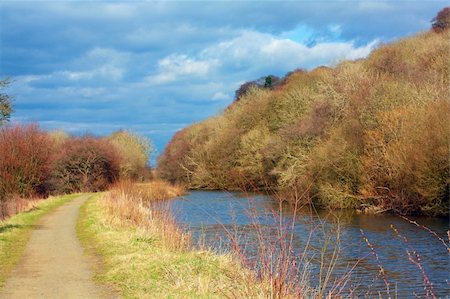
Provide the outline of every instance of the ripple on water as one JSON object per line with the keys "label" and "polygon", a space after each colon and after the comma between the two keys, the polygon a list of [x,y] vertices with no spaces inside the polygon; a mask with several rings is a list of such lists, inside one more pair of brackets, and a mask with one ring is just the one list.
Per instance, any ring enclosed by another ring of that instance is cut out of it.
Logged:
{"label": "ripple on water", "polygon": [[[361,235],[361,229],[370,241],[388,278],[392,294],[396,293],[398,298],[406,298],[424,295],[423,278],[420,268],[409,260],[408,252],[416,251],[421,258],[424,271],[432,283],[436,296],[440,298],[449,298],[449,254],[442,242],[428,232],[396,216],[382,215],[359,215],[352,213],[339,213],[339,240],[336,239],[337,229],[336,215],[331,216],[323,211],[313,215],[306,211],[295,212],[287,205],[282,205],[282,214],[286,225],[295,218],[293,245],[296,253],[304,252],[306,244],[308,244],[307,254],[311,262],[310,268],[312,284],[317,283],[319,270],[318,257],[326,239],[332,241],[332,245],[339,243],[340,255],[333,272],[334,277],[339,278],[351,269],[351,279],[347,287],[357,288],[360,295],[370,297],[385,289],[385,282],[379,274],[379,265]],[[257,194],[247,194],[216,191],[193,191],[187,195],[171,201],[171,206],[178,222],[192,232],[194,238],[221,252],[229,250],[230,242],[227,236],[231,233],[239,237],[239,241],[250,259],[254,259],[257,253],[258,236],[257,231],[262,230],[266,239],[269,240],[278,234],[279,218],[273,216],[274,209],[278,214],[279,203],[269,196]],[[449,228],[447,219],[429,218],[415,218],[417,222],[428,227],[446,240],[446,233]],[[407,243],[392,230],[391,225],[395,227],[403,237],[407,237]],[[327,253],[330,257],[334,247],[330,245]]]}

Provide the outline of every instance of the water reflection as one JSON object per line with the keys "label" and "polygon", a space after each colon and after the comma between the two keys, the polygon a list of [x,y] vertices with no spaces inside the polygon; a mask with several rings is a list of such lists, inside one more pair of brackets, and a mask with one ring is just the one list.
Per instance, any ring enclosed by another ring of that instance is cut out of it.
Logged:
{"label": "water reflection", "polygon": [[[170,203],[178,222],[191,232],[195,240],[222,252],[230,250],[230,239],[236,239],[250,260],[255,259],[258,254],[259,239],[262,234],[267,242],[279,242],[280,225],[293,234],[292,243],[297,255],[306,254],[311,263],[310,267],[312,284],[318,284],[321,262],[330,258],[337,247],[339,248],[339,258],[333,271],[334,279],[338,279],[351,269],[351,281],[345,288],[356,289],[359,295],[369,297],[378,296],[378,292],[386,289],[385,283],[379,273],[380,266],[361,235],[361,229],[370,241],[389,280],[392,295],[400,298],[421,297],[425,296],[421,270],[409,260],[407,249],[416,251],[420,256],[425,273],[433,285],[435,295],[440,298],[448,298],[449,290],[449,257],[447,249],[438,239],[425,230],[395,216],[383,215],[358,215],[349,210],[332,213],[324,211],[315,211],[305,208],[296,213],[289,205],[280,203],[268,196],[257,194],[252,195],[217,191],[195,191]],[[432,218],[416,218],[417,222],[428,227],[446,240],[449,220]],[[399,237],[390,226],[393,225],[407,241]],[[324,256],[320,255],[327,240],[328,246]]]}

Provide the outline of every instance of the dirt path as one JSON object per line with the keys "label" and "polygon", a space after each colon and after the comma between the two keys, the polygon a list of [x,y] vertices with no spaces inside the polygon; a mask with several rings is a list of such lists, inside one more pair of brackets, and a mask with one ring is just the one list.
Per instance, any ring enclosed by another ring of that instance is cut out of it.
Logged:
{"label": "dirt path", "polygon": [[116,297],[109,290],[96,284],[92,280],[92,267],[94,262],[84,255],[83,250],[76,236],[75,228],[80,207],[89,196],[80,196],[43,218],[33,232],[25,250],[24,254],[16,268],[12,273],[4,288],[0,292],[0,298],[109,298]]}

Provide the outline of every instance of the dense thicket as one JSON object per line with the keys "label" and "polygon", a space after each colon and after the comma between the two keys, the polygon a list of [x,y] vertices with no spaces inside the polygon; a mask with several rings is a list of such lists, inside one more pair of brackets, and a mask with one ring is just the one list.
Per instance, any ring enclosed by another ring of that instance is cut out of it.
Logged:
{"label": "dense thicket", "polygon": [[39,194],[46,193],[46,187],[45,182],[51,169],[52,153],[50,141],[46,133],[34,125],[19,126],[19,125],[11,127],[0,127],[0,202],[4,200],[8,194],[12,194],[24,197],[30,197]]}
{"label": "dense thicket", "polygon": [[50,185],[54,193],[67,193],[97,191],[102,191],[106,189],[119,178],[120,170],[120,157],[113,147],[106,140],[98,139],[91,137],[85,137],[81,138],[73,138],[66,141],[58,152],[50,178]]}
{"label": "dense thicket", "polygon": [[449,30],[431,31],[387,45],[380,46],[367,59],[343,62],[333,68],[322,67],[308,72],[296,71],[282,80],[282,84],[273,89],[250,87],[240,94],[240,100],[236,101],[220,115],[193,125],[176,134],[159,160],[158,167],[160,176],[171,181],[184,183],[193,188],[224,188],[228,189],[251,188],[268,188],[286,191],[288,195],[308,193],[303,198],[324,206],[336,208],[355,208],[374,211],[393,210],[402,213],[447,214],[449,199],[449,74],[448,56],[450,52]]}
{"label": "dense thicket", "polygon": [[151,175],[148,165],[149,156],[152,151],[152,147],[150,141],[146,138],[130,131],[120,130],[107,137],[108,140],[119,154],[121,158],[120,169],[120,175],[122,179],[138,180],[141,181],[147,178]]}
{"label": "dense thicket", "polygon": [[151,148],[147,140],[133,133],[123,131],[117,132],[106,138],[82,137],[72,137],[61,131],[49,133],[41,129],[36,125],[5,125],[0,127],[0,219],[7,216],[8,211],[7,207],[26,198],[37,197],[44,197],[50,194],[61,194],[65,193],[99,191],[104,190],[119,179],[137,179],[142,180],[148,172],[148,158]]}

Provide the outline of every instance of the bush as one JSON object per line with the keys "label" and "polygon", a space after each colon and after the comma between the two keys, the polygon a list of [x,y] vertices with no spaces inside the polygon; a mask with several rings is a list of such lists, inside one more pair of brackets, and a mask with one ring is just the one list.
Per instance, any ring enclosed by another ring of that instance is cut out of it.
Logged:
{"label": "bush", "polygon": [[283,84],[284,82],[283,80],[276,76],[272,75],[268,75],[260,78],[256,80],[246,82],[239,87],[235,92],[235,101],[238,101],[249,92],[254,89],[262,88],[267,89],[272,89]]}
{"label": "bush", "polygon": [[172,183],[187,183],[189,180],[189,173],[187,173],[185,169],[185,165],[187,164],[186,159],[190,151],[190,145],[186,135],[187,130],[183,130],[176,133],[172,139],[162,155],[158,159],[158,164],[157,175],[161,178],[167,180]]}
{"label": "bush", "polygon": [[0,201],[3,202],[9,197],[17,196],[24,197],[43,196],[47,194],[47,187],[45,181],[49,174],[51,165],[52,153],[53,152],[52,145],[47,135],[35,125],[18,125],[14,126],[0,127]]}
{"label": "bush", "polygon": [[432,20],[432,27],[435,32],[441,32],[449,29],[450,27],[450,7],[445,7],[445,8],[438,12],[438,14]]}
{"label": "bush", "polygon": [[121,157],[120,170],[120,176],[124,179],[129,179],[142,181],[149,176],[149,168],[148,164],[149,156],[152,151],[152,147],[149,140],[146,138],[129,131],[120,130],[120,131],[115,132],[110,136],[107,139],[114,147]]}
{"label": "bush", "polygon": [[84,137],[80,138],[74,138],[65,142],[56,159],[50,180],[50,184],[54,193],[66,193],[83,192],[102,191],[106,189],[119,178],[120,172],[120,157],[108,141],[89,137]]}
{"label": "bush", "polygon": [[[7,94],[0,92],[0,125],[4,122],[8,120],[12,111],[11,97]],[[7,87],[10,83],[11,82],[7,79],[3,80],[0,80],[0,90]]]}
{"label": "bush", "polygon": [[54,131],[48,132],[48,135],[50,139],[54,144],[56,148],[56,149],[60,148],[63,144],[71,138],[72,137],[65,132],[61,130],[56,130],[58,131]]}
{"label": "bush", "polygon": [[364,182],[361,193],[367,197],[376,199],[376,204],[386,209],[394,210],[404,214],[419,213],[435,215],[448,214],[448,190],[449,186],[448,175],[450,171],[448,159],[449,155],[448,129],[450,125],[449,115],[450,107],[448,100],[441,100],[418,107],[412,105],[380,114],[380,126],[376,130],[368,131],[366,137],[367,147],[364,157]]}
{"label": "bush", "polygon": [[254,81],[250,81],[241,85],[235,92],[235,101],[237,101],[243,96],[250,90],[253,89],[258,88],[258,84]]}

